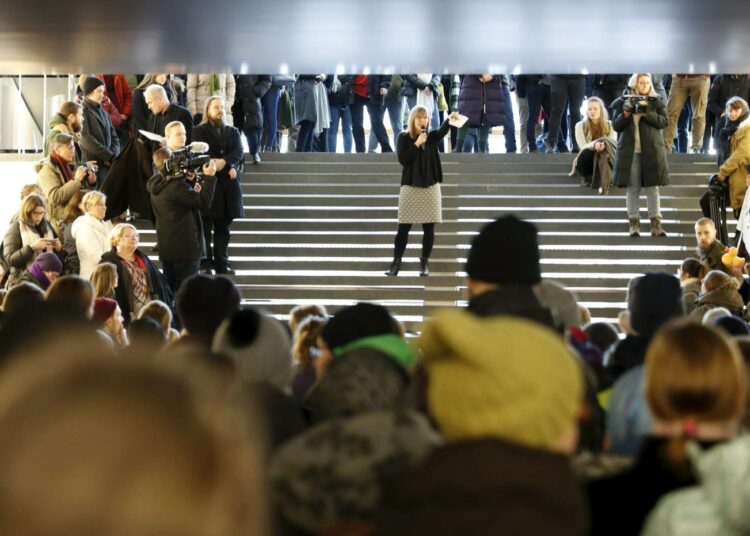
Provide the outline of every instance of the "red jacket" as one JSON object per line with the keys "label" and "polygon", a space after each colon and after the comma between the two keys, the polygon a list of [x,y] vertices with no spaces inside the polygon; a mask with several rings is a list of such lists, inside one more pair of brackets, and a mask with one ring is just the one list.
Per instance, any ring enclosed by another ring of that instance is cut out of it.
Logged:
{"label": "red jacket", "polygon": [[[108,95],[118,109],[119,112],[128,116],[128,119],[132,114],[132,92],[128,83],[126,75],[120,74],[114,74],[112,75],[114,87],[114,94],[108,90]],[[101,74],[97,74],[96,76],[106,82],[105,75]]]}

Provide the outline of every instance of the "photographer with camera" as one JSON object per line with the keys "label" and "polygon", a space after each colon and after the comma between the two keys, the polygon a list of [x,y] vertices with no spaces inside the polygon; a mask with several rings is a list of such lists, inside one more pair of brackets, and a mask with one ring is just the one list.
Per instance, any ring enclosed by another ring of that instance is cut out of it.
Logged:
{"label": "photographer with camera", "polygon": [[215,191],[211,208],[202,211],[206,253],[205,261],[201,263],[201,269],[208,271],[214,269],[217,275],[234,273],[228,263],[228,246],[230,238],[230,226],[234,218],[244,218],[243,198],[240,185],[238,168],[244,156],[239,129],[224,123],[226,111],[224,98],[215,95],[206,100],[203,116],[203,123],[193,129],[193,138],[195,142],[204,142],[208,144],[208,153],[215,160],[217,170]]}
{"label": "photographer with camera", "polygon": [[[176,293],[182,282],[190,276],[198,273],[200,260],[205,252],[201,215],[199,211],[208,209],[212,203],[216,181],[216,163],[204,156],[192,155],[187,151],[179,151],[174,153],[167,146],[154,152],[153,161],[157,173],[148,180],[147,186],[155,216],[159,257],[163,264],[164,274],[173,292]],[[188,178],[188,173],[193,173],[202,178],[193,185]]]}
{"label": "photographer with camera", "polygon": [[651,74],[639,73],[632,76],[628,84],[630,92],[617,99],[612,105],[613,113],[613,127],[619,134],[615,158],[613,182],[614,186],[627,189],[626,204],[629,221],[629,232],[631,237],[640,237],[640,228],[639,199],[642,188],[646,192],[651,235],[661,237],[667,236],[661,225],[662,216],[660,209],[659,186],[669,185],[669,175],[662,131],[669,122],[664,101],[654,91]]}

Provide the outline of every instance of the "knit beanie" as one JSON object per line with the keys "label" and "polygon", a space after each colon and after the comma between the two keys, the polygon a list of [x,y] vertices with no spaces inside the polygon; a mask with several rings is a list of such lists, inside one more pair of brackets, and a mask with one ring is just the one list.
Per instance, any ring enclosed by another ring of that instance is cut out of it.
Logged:
{"label": "knit beanie", "polygon": [[240,307],[240,296],[239,291],[232,281],[224,277],[198,274],[186,279],[178,290],[175,301],[177,312],[182,325],[191,335],[206,337],[210,341],[219,325]]}
{"label": "knit beanie", "polygon": [[726,315],[718,318],[713,321],[713,325],[724,330],[728,334],[733,337],[750,335],[750,327],[746,321],[735,315]]}
{"label": "knit beanie", "polygon": [[383,306],[370,303],[362,302],[339,310],[328,322],[321,332],[322,338],[331,351],[365,337],[387,334],[399,334],[398,326],[388,310]]}
{"label": "knit beanie", "polygon": [[682,293],[679,281],[675,276],[662,272],[654,272],[638,277],[631,281],[628,291],[628,308],[630,316],[630,325],[641,337],[648,337],[657,331],[659,327],[671,319],[684,315],[682,300]]}
{"label": "knit beanie", "polygon": [[99,297],[94,300],[94,309],[93,320],[95,324],[100,325],[104,324],[114,313],[118,305],[117,301],[111,298],[103,297]]}
{"label": "knit beanie", "polygon": [[560,335],[549,329],[524,319],[513,317],[492,317],[480,318],[459,309],[439,313],[426,325],[418,342],[423,352],[423,363],[428,375],[428,408],[448,442],[474,438],[495,437],[537,448],[551,448],[574,423],[583,403],[583,379],[581,365],[568,349]]}
{"label": "knit beanie", "polygon": [[386,334],[362,338],[345,345],[336,348],[333,352],[334,357],[338,357],[351,350],[359,348],[369,348],[377,350],[391,359],[405,369],[410,370],[417,360],[418,355],[414,349],[404,339],[397,335],[393,334]]}
{"label": "knit beanie", "polygon": [[105,85],[104,81],[97,77],[92,75],[87,77],[83,82],[83,84],[81,88],[84,96],[87,96],[100,86]]}
{"label": "knit beanie", "polygon": [[537,230],[535,226],[512,215],[499,218],[484,226],[472,242],[465,269],[468,276],[475,280],[490,283],[503,284],[534,285],[541,281],[539,248],[537,238]]}
{"label": "knit beanie", "polygon": [[213,338],[212,351],[226,355],[235,362],[240,382],[255,383],[266,382],[283,392],[287,390],[293,374],[293,363],[291,347],[291,338],[288,332],[280,322],[255,309],[249,308],[236,312],[219,326]]}
{"label": "knit beanie", "polygon": [[37,257],[34,262],[43,272],[51,272],[62,273],[63,265],[58,255],[52,252],[45,252]]}

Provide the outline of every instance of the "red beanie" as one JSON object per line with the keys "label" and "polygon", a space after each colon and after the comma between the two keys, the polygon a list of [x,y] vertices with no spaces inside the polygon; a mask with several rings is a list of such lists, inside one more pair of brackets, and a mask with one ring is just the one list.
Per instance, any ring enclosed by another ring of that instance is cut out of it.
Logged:
{"label": "red beanie", "polygon": [[99,297],[94,300],[94,308],[93,321],[98,325],[104,324],[114,313],[118,305],[117,301],[111,298],[103,297]]}

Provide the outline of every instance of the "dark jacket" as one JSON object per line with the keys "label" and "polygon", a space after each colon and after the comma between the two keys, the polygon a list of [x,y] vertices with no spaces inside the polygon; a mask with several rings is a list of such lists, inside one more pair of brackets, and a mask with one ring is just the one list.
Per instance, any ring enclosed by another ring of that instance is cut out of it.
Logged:
{"label": "dark jacket", "polygon": [[[133,298],[131,277],[123,261],[117,254],[116,249],[114,248],[103,254],[100,262],[109,262],[116,266],[118,278],[118,285],[114,288],[115,298],[119,305],[126,325],[130,323],[133,310]],[[153,262],[141,250],[137,249],[135,253],[145,264],[147,269],[149,291],[152,299],[157,299],[162,301],[172,308],[173,304],[173,298],[172,293],[164,277]]]}
{"label": "dark jacket", "polygon": [[[390,88],[391,76],[381,75],[369,75],[367,85],[368,93],[368,97],[371,103],[378,105],[384,105],[384,100],[385,96],[380,94],[380,89],[384,89],[388,90]],[[352,88],[354,85],[352,81]]]}
{"label": "dark jacket", "polygon": [[[165,135],[165,126],[173,121],[180,121],[185,127],[187,136],[186,143],[189,144],[192,140],[193,119],[188,109],[177,104],[171,104],[163,114],[151,115],[148,121],[148,130],[153,133],[163,136]],[[156,142],[152,142],[152,149],[160,147]]]}
{"label": "dark jacket", "polygon": [[747,75],[727,74],[717,75],[709,90],[707,108],[710,111],[718,118],[724,113],[726,104],[729,99],[734,96],[739,96],[747,101],[750,100],[750,80]]}
{"label": "dark jacket", "polygon": [[401,90],[400,95],[408,98],[416,96],[418,90],[420,91],[428,86],[431,88],[433,96],[437,97],[439,91],[438,86],[440,82],[440,75],[434,73],[429,83],[426,83],[415,74],[403,75],[403,84]]}
{"label": "dark jacket", "polygon": [[425,144],[421,148],[415,145],[416,139],[412,139],[408,130],[402,132],[398,137],[397,148],[398,159],[403,167],[402,172],[401,186],[411,186],[425,188],[443,181],[443,177],[438,148],[438,143],[450,130],[449,120],[445,120],[439,129],[430,131]]}
{"label": "dark jacket", "polygon": [[234,116],[234,122],[236,127],[240,129],[261,129],[263,126],[263,119],[262,106],[260,100],[272,86],[272,80],[270,75],[237,75],[235,100],[239,106],[239,114]]}
{"label": "dark jacket", "polygon": [[[19,220],[15,220],[7,230],[2,243],[2,254],[4,261],[10,268],[10,274],[6,284],[8,288],[12,287],[19,281],[22,274],[42,252],[40,251],[34,251],[30,245],[23,246]],[[45,219],[34,229],[40,237],[48,232],[55,238],[59,237],[52,224]]]}
{"label": "dark jacket", "polygon": [[119,139],[109,116],[102,106],[85,97],[82,101],[84,119],[80,142],[83,161],[96,160],[100,165],[104,162],[114,159],[120,151]]}
{"label": "dark jacket", "polygon": [[583,491],[573,473],[568,459],[562,455],[518,445],[498,439],[487,438],[453,444],[436,449],[421,465],[384,486],[381,510],[377,518],[377,534],[392,536],[405,535],[454,535],[491,536],[501,535],[548,536],[584,536],[587,532],[587,515]]}
{"label": "dark jacket", "polygon": [[541,324],[554,330],[558,330],[551,312],[541,304],[531,286],[521,285],[505,285],[497,289],[484,292],[470,299],[468,305],[468,310],[480,317],[503,316],[512,316],[524,318]]}
{"label": "dark jacket", "polygon": [[717,238],[706,251],[699,248],[696,251],[700,261],[704,264],[711,270],[719,270],[731,275],[731,271],[723,264],[722,260],[726,247]]}
{"label": "dark jacket", "polygon": [[650,437],[645,442],[634,466],[624,473],[592,482],[587,486],[592,522],[592,536],[602,535],[613,536],[632,536],[640,534],[645,518],[656,505],[661,497],[674,490],[696,484],[689,465],[685,468],[684,473],[671,467],[667,462],[666,454],[667,440]]}
{"label": "dark jacket", "polygon": [[[657,97],[649,103],[648,112],[642,115],[639,122],[639,131],[643,172],[642,181],[642,186],[648,187],[655,186],[665,186],[669,184],[669,172],[662,130],[667,126],[669,121],[664,101]],[[623,112],[624,98],[620,96],[612,105],[613,115],[613,127],[619,133],[614,167],[613,184],[618,187],[628,187],[630,182],[631,167],[635,149],[635,125],[633,113],[626,118]]]}
{"label": "dark jacket", "polygon": [[471,127],[484,126],[488,127],[504,125],[506,112],[503,93],[499,77],[495,76],[488,83],[482,83],[479,79],[479,75],[466,75],[462,77],[457,107],[459,113],[468,117],[468,125]]}
{"label": "dark jacket", "polygon": [[725,307],[734,315],[743,316],[744,303],[742,297],[734,286],[730,286],[714,290],[701,295],[698,299],[696,308],[691,313],[689,318],[694,321],[701,322],[706,312],[718,307]]}
{"label": "dark jacket", "polygon": [[200,192],[196,192],[186,180],[177,178],[167,180],[161,173],[157,173],[147,182],[147,189],[151,196],[152,207],[156,218],[156,228],[160,259],[164,262],[198,261],[205,253],[202,221],[199,210],[206,210],[211,206],[216,182],[215,177],[206,177]]}
{"label": "dark jacket", "polygon": [[[203,123],[193,130],[193,140],[209,143],[209,153],[212,158],[223,159],[227,160],[227,166],[216,175],[216,186],[210,210],[202,212],[204,216],[217,219],[232,219],[244,217],[243,199],[240,183],[241,175],[238,168],[244,156],[240,133],[237,128],[225,125],[217,129],[208,123]],[[238,171],[237,179],[229,179],[230,168]]]}
{"label": "dark jacket", "polygon": [[132,136],[113,163],[101,185],[101,191],[107,196],[105,220],[109,220],[121,214],[128,208],[132,211],[138,213],[141,219],[151,219],[152,213],[150,198],[146,188],[146,184],[151,175],[153,170],[150,152],[142,140]]}
{"label": "dark jacket", "polygon": [[[354,77],[351,75],[338,75],[339,86],[334,93],[333,88],[333,84],[327,85],[328,89],[329,107],[334,108],[345,108],[352,104],[354,100],[353,85],[354,87]],[[332,80],[335,75],[327,75],[327,81]]]}
{"label": "dark jacket", "polygon": [[316,85],[324,83],[316,77],[320,75],[299,75],[297,80],[294,85],[294,120],[296,125],[303,121],[317,122],[318,108],[316,96]]}
{"label": "dark jacket", "polygon": [[609,348],[604,357],[604,376],[607,380],[600,385],[600,390],[604,390],[612,385],[623,375],[627,372],[636,367],[644,364],[646,350],[651,339],[650,337],[643,337],[631,335],[627,335],[624,339],[618,341]]}

